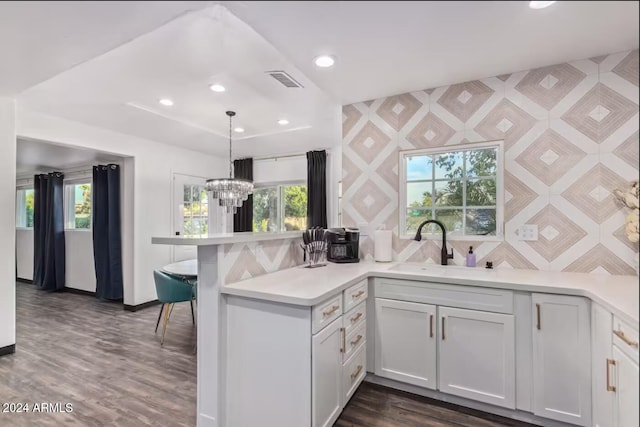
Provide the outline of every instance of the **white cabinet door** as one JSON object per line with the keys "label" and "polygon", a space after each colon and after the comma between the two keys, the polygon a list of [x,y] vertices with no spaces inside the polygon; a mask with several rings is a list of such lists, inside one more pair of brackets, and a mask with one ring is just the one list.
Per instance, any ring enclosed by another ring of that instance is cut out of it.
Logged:
{"label": "white cabinet door", "polygon": [[639,395],[639,366],[633,360],[614,345],[613,348],[613,358],[616,363],[616,379],[615,383],[616,389],[616,399],[614,412],[616,421],[615,427],[639,427],[639,413],[638,409]]}
{"label": "white cabinet door", "polygon": [[375,371],[376,375],[432,389],[436,389],[436,320],[436,307],[432,305],[376,298],[375,305],[376,309],[375,318],[376,324],[375,353]]}
{"label": "white cabinet door", "polygon": [[589,306],[585,298],[545,294],[532,294],[533,332],[533,402],[534,414],[540,416],[564,422],[585,426],[591,425],[591,371]]}
{"label": "white cabinet door", "polygon": [[311,338],[312,340],[312,427],[330,427],[340,414],[342,407],[342,355],[341,351],[342,339],[342,317],[340,317]]}
{"label": "white cabinet door", "polygon": [[593,427],[608,427],[612,426],[613,420],[613,406],[615,394],[607,387],[611,385],[611,369],[609,365],[609,361],[612,356],[612,315],[609,311],[598,305],[592,303],[591,316],[592,369],[592,389]]}
{"label": "white cabinet door", "polygon": [[439,326],[438,330],[439,340],[439,391],[512,409],[515,409],[515,343],[514,316],[510,315],[444,307],[438,307]]}

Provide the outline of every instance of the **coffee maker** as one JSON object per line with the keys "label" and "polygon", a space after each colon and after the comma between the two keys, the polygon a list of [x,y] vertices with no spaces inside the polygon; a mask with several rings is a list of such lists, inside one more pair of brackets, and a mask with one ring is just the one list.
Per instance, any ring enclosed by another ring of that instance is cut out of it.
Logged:
{"label": "coffee maker", "polygon": [[331,228],[327,230],[327,260],[336,263],[355,263],[359,262],[359,230],[354,228]]}

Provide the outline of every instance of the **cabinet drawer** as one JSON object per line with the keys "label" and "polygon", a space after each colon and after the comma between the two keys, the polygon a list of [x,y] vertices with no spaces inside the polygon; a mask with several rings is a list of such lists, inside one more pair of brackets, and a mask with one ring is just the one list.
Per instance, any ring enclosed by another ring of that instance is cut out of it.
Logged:
{"label": "cabinet drawer", "polygon": [[343,394],[343,407],[348,402],[366,375],[366,346],[362,346],[359,350],[357,350],[344,366],[343,371],[343,388],[342,386]]}
{"label": "cabinet drawer", "polygon": [[343,327],[345,328],[347,336],[353,329],[357,327],[361,324],[365,322],[366,314],[366,305],[364,301],[358,305],[350,310],[350,311],[345,313],[343,317]]}
{"label": "cabinet drawer", "polygon": [[359,322],[359,326],[352,328],[351,332],[349,333],[345,331],[345,340],[343,344],[344,348],[343,357],[343,362],[346,362],[350,357],[353,354],[362,346],[363,346],[366,340],[366,322]]}
{"label": "cabinet drawer", "polygon": [[324,302],[313,307],[312,312],[312,334],[315,334],[331,323],[334,320],[340,317],[343,311],[342,306],[342,294],[339,294]]}
{"label": "cabinet drawer", "polygon": [[614,316],[613,323],[613,343],[617,346],[637,363],[638,363],[638,342],[639,338],[637,329],[636,329],[629,324]]}
{"label": "cabinet drawer", "polygon": [[344,312],[349,311],[350,309],[366,299],[368,294],[368,288],[366,279],[365,279],[352,286],[344,291]]}
{"label": "cabinet drawer", "polygon": [[460,285],[382,278],[375,278],[375,292],[376,298],[380,298],[437,305],[508,314],[513,314],[513,292],[509,290]]}

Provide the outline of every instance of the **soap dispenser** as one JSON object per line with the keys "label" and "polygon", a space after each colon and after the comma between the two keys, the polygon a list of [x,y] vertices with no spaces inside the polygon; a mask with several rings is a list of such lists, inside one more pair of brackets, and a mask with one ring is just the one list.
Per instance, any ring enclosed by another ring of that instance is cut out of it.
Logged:
{"label": "soap dispenser", "polygon": [[469,267],[476,267],[476,256],[474,252],[473,253],[473,248],[471,245],[469,248],[469,251],[466,257],[466,266]]}

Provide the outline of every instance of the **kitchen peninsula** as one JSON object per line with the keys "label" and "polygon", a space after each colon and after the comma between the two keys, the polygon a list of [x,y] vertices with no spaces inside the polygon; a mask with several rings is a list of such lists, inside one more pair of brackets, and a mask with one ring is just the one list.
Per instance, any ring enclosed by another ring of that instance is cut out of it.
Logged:
{"label": "kitchen peninsula", "polygon": [[[175,238],[154,238],[154,244],[198,244],[198,426],[331,426],[363,379],[494,413],[545,425],[608,425],[606,419],[637,419],[637,405],[628,394],[637,393],[638,290],[637,277],[502,269],[495,270],[409,263],[329,265],[320,269],[292,268],[225,285],[222,270],[223,244],[260,239],[296,238],[299,234],[263,235],[244,233],[199,239]],[[625,358],[626,363],[611,366],[612,353]]]}

